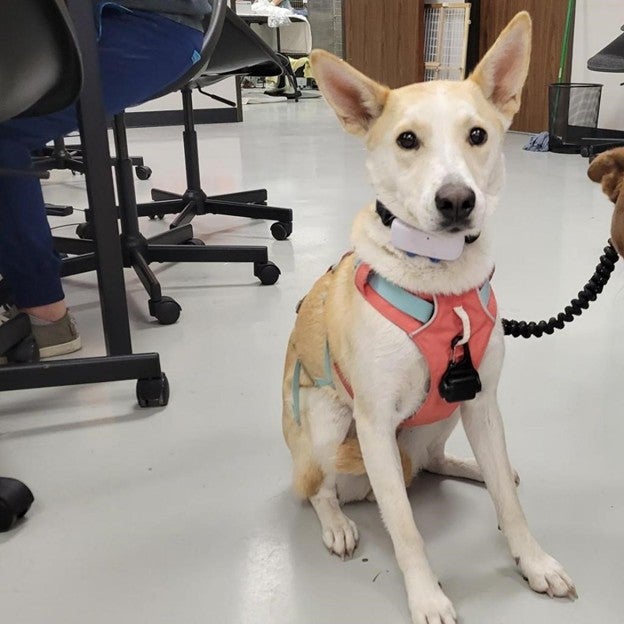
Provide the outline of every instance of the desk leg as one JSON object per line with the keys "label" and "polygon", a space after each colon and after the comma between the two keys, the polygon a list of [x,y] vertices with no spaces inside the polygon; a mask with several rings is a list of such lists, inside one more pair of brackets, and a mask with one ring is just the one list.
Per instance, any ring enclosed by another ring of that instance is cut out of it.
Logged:
{"label": "desk leg", "polygon": [[86,181],[88,201],[91,214],[96,252],[97,274],[106,347],[108,355],[124,355],[132,352],[123,269],[122,256],[119,235],[105,112],[102,99],[101,86],[93,8],[93,3],[82,0],[66,0],[74,24],[82,56],[84,69],[84,82],[78,105],[79,126],[82,139],[84,161],[86,166]]}

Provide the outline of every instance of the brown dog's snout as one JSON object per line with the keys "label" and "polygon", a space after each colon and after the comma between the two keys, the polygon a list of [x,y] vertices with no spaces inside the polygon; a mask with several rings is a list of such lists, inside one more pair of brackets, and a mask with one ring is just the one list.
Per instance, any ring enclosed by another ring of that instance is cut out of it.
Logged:
{"label": "brown dog's snout", "polygon": [[471,188],[464,184],[458,183],[447,183],[442,185],[436,194],[435,199],[436,206],[438,210],[443,216],[445,225],[451,225],[465,221],[475,207],[476,199],[475,193]]}

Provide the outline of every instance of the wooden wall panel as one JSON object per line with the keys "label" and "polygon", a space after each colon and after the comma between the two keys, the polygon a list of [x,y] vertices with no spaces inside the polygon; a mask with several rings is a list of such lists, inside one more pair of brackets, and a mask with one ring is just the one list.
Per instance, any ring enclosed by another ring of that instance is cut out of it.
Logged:
{"label": "wooden wall panel", "polygon": [[424,0],[344,0],[343,7],[344,43],[345,59],[356,68],[376,80],[394,88],[423,80],[424,72]]}
{"label": "wooden wall panel", "polygon": [[[528,10],[533,20],[533,43],[531,64],[527,81],[523,95],[521,108],[515,119],[512,129],[521,131],[538,132],[548,129],[548,85],[557,81],[563,35],[565,26],[567,0],[481,0],[480,41],[480,53],[482,57],[493,43],[500,32],[514,15],[521,10]],[[571,53],[569,55],[564,81],[569,81]]]}

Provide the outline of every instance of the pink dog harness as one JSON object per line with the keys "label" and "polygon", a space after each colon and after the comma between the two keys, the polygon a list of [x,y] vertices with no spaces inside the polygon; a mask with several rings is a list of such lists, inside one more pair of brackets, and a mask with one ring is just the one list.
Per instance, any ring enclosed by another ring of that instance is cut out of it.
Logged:
{"label": "pink dog harness", "polygon": [[[407,291],[377,274],[366,263],[359,263],[355,270],[355,285],[366,301],[388,320],[405,332],[422,354],[428,365],[430,377],[429,390],[423,403],[416,412],[401,423],[400,428],[431,424],[448,418],[456,409],[460,401],[475,397],[448,400],[442,396],[441,389],[453,366],[461,367],[468,361],[468,373],[476,377],[477,391],[481,389],[480,382],[475,369],[480,365],[496,321],[497,304],[488,279],[482,286],[458,295],[445,295],[421,296]],[[320,388],[326,386],[334,387],[334,377],[338,378],[347,393],[353,398],[354,394],[350,383],[336,362],[332,361],[329,344],[326,344],[324,363],[324,378],[313,378],[314,386]],[[302,363],[297,359],[293,373],[292,394],[293,418],[300,425],[300,378]]]}
{"label": "pink dog harness", "polygon": [[[463,344],[469,344],[469,354],[476,369],[480,365],[495,324],[497,309],[496,301],[488,280],[481,288],[476,288],[459,295],[434,295],[431,300],[402,289],[374,273],[368,264],[360,263],[355,272],[355,284],[362,296],[383,316],[406,333],[423,355],[428,365],[430,376],[429,391],[421,407],[411,416],[401,423],[401,428],[430,424],[447,418],[457,409],[458,403],[445,401],[440,392],[440,386],[451,362],[463,359],[467,353]],[[349,395],[353,398],[353,390],[335,361],[334,370]],[[462,347],[463,353],[458,359],[456,351]]]}

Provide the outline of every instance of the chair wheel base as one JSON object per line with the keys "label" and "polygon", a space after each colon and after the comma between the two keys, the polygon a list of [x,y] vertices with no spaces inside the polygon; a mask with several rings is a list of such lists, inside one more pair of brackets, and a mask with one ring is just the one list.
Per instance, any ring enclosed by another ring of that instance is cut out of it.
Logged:
{"label": "chair wheel base", "polygon": [[17,344],[6,352],[5,356],[8,362],[18,364],[38,362],[40,358],[39,348],[33,335],[31,334],[24,338]]}
{"label": "chair wheel base", "polygon": [[142,165],[137,165],[135,168],[135,173],[136,177],[140,180],[147,180],[151,177],[152,173],[152,169],[148,166]]}
{"label": "chair wheel base", "polygon": [[156,318],[159,323],[163,325],[167,325],[174,324],[179,318],[182,307],[173,298],[164,296],[157,300],[149,299],[149,311],[152,316]]}
{"label": "chair wheel base", "polygon": [[292,233],[292,222],[276,222],[271,225],[270,231],[273,237],[277,240],[286,240]]}
{"label": "chair wheel base", "polygon": [[34,500],[34,496],[28,487],[18,480],[4,477],[0,477],[0,532],[8,531],[15,523],[19,519],[23,517],[29,510]]}
{"label": "chair wheel base", "polygon": [[281,273],[280,269],[272,262],[268,261],[269,262],[258,262],[254,263],[254,274],[260,281],[264,285],[272,285],[277,282]]}
{"label": "chair wheel base", "polygon": [[170,393],[169,382],[164,372],[159,378],[151,378],[139,379],[137,382],[136,391],[137,401],[141,407],[159,407],[168,405]]}
{"label": "chair wheel base", "polygon": [[93,227],[90,223],[84,222],[86,223],[80,223],[76,228],[76,235],[81,239],[93,239],[94,237]]}

